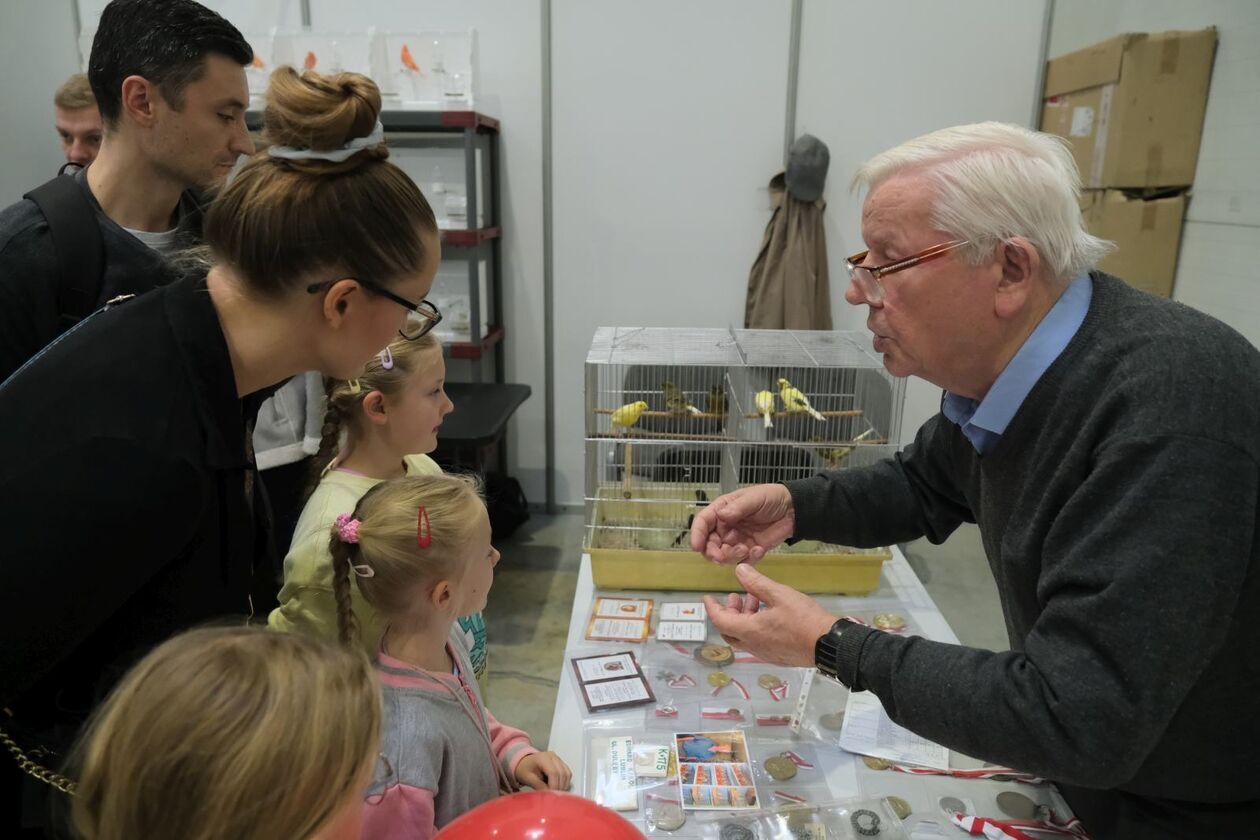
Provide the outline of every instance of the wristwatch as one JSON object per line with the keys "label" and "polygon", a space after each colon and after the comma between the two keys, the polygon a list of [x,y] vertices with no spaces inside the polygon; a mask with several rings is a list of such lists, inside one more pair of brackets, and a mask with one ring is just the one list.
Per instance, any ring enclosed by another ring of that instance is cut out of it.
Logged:
{"label": "wristwatch", "polygon": [[851,620],[842,617],[832,625],[829,631],[818,638],[815,647],[815,666],[821,674],[846,685],[837,672],[840,637],[848,628],[858,626]]}

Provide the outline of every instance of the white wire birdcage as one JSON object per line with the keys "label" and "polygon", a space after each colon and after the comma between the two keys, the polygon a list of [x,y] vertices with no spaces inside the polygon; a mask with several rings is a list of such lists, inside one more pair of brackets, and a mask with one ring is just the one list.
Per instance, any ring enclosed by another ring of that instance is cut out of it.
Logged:
{"label": "white wire birdcage", "polygon": [[805,478],[822,471],[869,465],[894,453],[899,438],[905,381],[888,373],[863,334],[847,332],[599,327],[586,360],[586,547],[687,551],[685,531],[698,506],[741,486]]}

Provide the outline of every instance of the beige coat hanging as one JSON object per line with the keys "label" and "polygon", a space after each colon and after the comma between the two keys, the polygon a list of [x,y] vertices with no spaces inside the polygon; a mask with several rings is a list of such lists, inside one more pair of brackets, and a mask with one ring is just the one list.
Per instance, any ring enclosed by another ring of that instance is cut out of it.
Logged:
{"label": "beige coat hanging", "polygon": [[801,201],[786,191],[784,177],[782,173],[772,179],[769,186],[773,213],[765,231],[759,252],[750,272],[746,303],[745,328],[827,330],[832,328],[829,279],[823,218],[826,203],[820,198],[811,202]]}

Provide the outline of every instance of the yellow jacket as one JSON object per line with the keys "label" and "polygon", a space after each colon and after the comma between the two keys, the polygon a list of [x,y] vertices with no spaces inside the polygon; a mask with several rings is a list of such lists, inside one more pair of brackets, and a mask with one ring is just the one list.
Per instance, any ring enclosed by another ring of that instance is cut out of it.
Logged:
{"label": "yellow jacket", "polygon": [[[325,474],[307,502],[297,523],[289,551],[284,562],[284,582],[279,594],[279,606],[271,612],[267,623],[272,629],[303,632],[334,641],[338,639],[337,616],[332,584],[332,563],[329,548],[330,530],[338,514],[352,512],[361,497],[380,480],[337,470],[330,470]],[[369,655],[375,657],[383,627],[374,609],[367,604],[356,586],[351,586],[352,608],[358,622],[361,639]],[[441,475],[443,470],[430,458],[422,454],[405,456],[407,475]]]}

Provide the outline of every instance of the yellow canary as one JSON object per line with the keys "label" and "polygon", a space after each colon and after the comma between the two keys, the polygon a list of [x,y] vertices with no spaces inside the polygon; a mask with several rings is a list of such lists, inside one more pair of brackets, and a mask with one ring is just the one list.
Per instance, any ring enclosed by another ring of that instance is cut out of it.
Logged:
{"label": "yellow canary", "polygon": [[762,414],[764,421],[764,426],[766,429],[773,427],[771,416],[775,408],[775,401],[774,394],[768,390],[759,391],[755,396],[755,404],[758,410]]}
{"label": "yellow canary", "polygon": [[661,387],[665,397],[667,411],[673,414],[687,414],[698,415],[702,413],[699,409],[689,403],[684,393],[673,382],[664,382]]}
{"label": "yellow canary", "polygon": [[648,408],[648,403],[641,400],[633,403],[626,404],[613,411],[611,418],[612,426],[624,429],[634,426],[638,421],[643,411]]}
{"label": "yellow canary", "polygon": [[780,397],[783,402],[786,411],[795,413],[806,412],[817,420],[824,420],[823,415],[813,408],[808,399],[802,392],[797,389],[785,378],[780,378],[776,381],[780,389]]}

